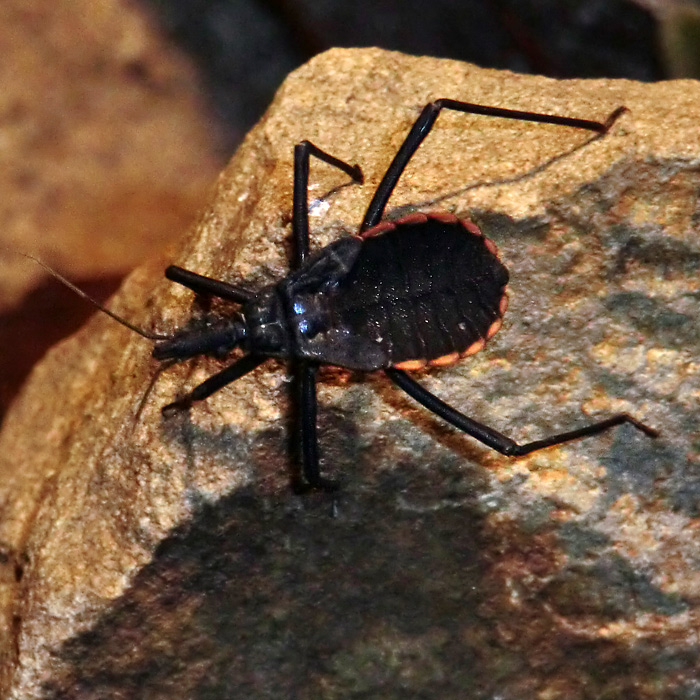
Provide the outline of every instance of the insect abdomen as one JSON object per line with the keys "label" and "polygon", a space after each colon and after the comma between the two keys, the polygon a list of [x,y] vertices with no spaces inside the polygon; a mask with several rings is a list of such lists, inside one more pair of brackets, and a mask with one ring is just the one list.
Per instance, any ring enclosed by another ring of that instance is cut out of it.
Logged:
{"label": "insect abdomen", "polygon": [[368,232],[353,267],[340,284],[332,303],[338,324],[380,345],[387,359],[387,366],[415,369],[428,364],[446,364],[481,348],[487,339],[497,331],[506,305],[505,288],[508,281],[508,272],[496,255],[494,245],[482,236],[476,226],[447,215],[436,217],[414,215],[389,226],[382,224],[380,233]]}

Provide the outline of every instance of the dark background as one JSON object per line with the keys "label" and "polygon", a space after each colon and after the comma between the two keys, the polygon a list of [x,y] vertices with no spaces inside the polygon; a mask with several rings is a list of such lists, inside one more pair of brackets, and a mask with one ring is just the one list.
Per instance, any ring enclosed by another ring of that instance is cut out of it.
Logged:
{"label": "dark background", "polygon": [[373,46],[410,53],[463,60],[483,66],[561,78],[605,77],[652,81],[670,77],[660,48],[658,20],[633,0],[378,0],[360,3],[343,0],[142,0],[169,37],[192,57],[209,92],[214,111],[224,125],[226,146],[234,147],[263,112],[277,88],[289,72],[323,50],[336,46],[349,47]]}

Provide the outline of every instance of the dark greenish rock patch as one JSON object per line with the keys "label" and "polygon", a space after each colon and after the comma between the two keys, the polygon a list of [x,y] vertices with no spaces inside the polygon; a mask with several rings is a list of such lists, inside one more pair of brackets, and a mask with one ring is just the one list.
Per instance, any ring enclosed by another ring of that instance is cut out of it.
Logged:
{"label": "dark greenish rock patch", "polygon": [[682,349],[696,346],[700,341],[700,323],[698,318],[672,311],[661,301],[656,300],[638,292],[620,292],[610,295],[605,301],[605,305],[617,319],[628,321],[650,338],[654,342],[673,349]]}

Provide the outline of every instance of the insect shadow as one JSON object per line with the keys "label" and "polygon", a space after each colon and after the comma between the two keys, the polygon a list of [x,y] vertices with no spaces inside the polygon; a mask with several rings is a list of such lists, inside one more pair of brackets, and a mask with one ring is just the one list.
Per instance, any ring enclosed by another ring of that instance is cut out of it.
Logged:
{"label": "insect shadow", "polygon": [[[357,233],[348,235],[311,254],[309,250],[308,189],[310,156],[345,172],[357,185],[364,182],[361,168],[341,160],[306,140],[295,146],[292,215],[293,253],[289,275],[256,291],[173,266],[166,268],[165,277],[206,297],[215,297],[239,305],[239,309],[226,315],[209,315],[170,335],[149,333],[101,306],[106,314],[155,343],[152,355],[165,367],[203,354],[223,358],[238,348],[245,354],[161,410],[165,415],[184,410],[251,372],[270,357],[290,361],[294,375],[293,388],[296,410],[293,432],[297,466],[291,483],[298,493],[310,488],[333,491],[337,484],[321,476],[317,432],[316,372],[324,364],[365,372],[383,371],[389,379],[417,402],[458,429],[506,456],[520,456],[554,445],[597,434],[627,422],[651,438],[659,433],[624,412],[579,428],[523,444],[455,410],[409,376],[408,371],[449,365],[479,352],[500,328],[508,303],[506,288],[509,276],[495,246],[473,222],[446,212],[412,213],[390,221],[382,220],[389,198],[414,153],[432,129],[442,109],[488,116],[565,126],[595,132],[595,139],[607,133],[626,108],[618,107],[603,122],[473,104],[441,98],[424,106],[376,189]],[[82,296],[89,298],[69,282],[49,270]]]}

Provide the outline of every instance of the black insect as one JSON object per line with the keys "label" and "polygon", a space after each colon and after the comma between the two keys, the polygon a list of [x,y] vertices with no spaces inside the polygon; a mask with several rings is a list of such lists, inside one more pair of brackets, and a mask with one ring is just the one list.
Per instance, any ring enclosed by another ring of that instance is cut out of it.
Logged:
{"label": "black insect", "polygon": [[498,108],[440,99],[425,106],[383,177],[369,205],[358,234],[339,239],[314,254],[309,255],[308,192],[310,155],[345,172],[358,184],[364,179],[360,168],[336,158],[305,140],[294,149],[293,235],[295,250],[290,275],[256,292],[174,266],[167,268],[166,277],[196,292],[241,304],[239,313],[207,322],[206,326],[180,331],[169,337],[143,333],[156,341],[153,357],[164,362],[180,361],[202,354],[225,355],[240,347],[246,354],[162,410],[185,409],[255,369],[270,356],[290,360],[294,369],[298,415],[296,433],[303,478],[296,486],[330,490],[336,485],[320,475],[316,422],[317,414],[316,375],[319,365],[326,364],[364,371],[383,370],[390,380],[431,411],[459,429],[502,454],[516,456],[600,432],[626,422],[653,438],[658,432],[623,413],[598,422],[523,445],[453,409],[412,379],[405,371],[449,364],[478,352],[500,328],[507,305],[508,272],[498,257],[496,247],[472,222],[445,212],[410,215],[394,221],[381,221],[387,202],[408,162],[432,128],[442,108],[468,113],[569,126],[605,134],[625,108],[618,108],[603,122]]}

